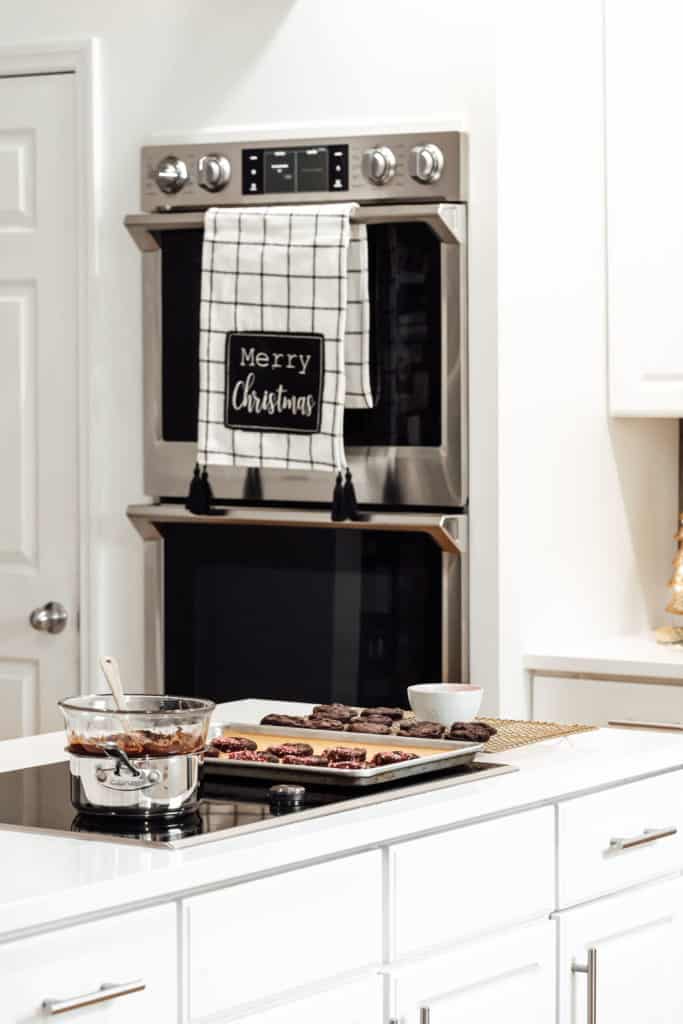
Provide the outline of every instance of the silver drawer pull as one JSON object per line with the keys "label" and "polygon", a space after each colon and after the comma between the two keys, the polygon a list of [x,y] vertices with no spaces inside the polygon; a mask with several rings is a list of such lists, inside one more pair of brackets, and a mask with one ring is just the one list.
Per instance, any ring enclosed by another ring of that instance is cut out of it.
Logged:
{"label": "silver drawer pull", "polygon": [[54,999],[47,999],[43,1001],[42,1008],[44,1015],[56,1015],[68,1012],[83,1007],[100,1003],[145,990],[146,986],[145,982],[139,979],[131,982],[119,984],[103,983],[97,991],[62,1000]]}
{"label": "silver drawer pull", "polygon": [[608,852],[620,852],[642,846],[677,834],[677,827],[669,827],[660,829],[647,829],[640,835],[634,837],[624,838],[614,838],[610,840],[609,848]]}
{"label": "silver drawer pull", "polygon": [[587,1009],[586,1018],[587,1024],[597,1024],[597,949],[594,947],[590,947],[587,952],[587,963],[584,965],[575,964],[571,967],[573,973],[587,974]]}

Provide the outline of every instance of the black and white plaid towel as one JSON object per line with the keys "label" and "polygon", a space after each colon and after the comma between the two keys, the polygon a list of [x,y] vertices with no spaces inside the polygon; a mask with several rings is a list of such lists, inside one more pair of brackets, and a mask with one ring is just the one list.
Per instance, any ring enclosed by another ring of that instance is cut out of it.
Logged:
{"label": "black and white plaid towel", "polygon": [[[198,439],[198,462],[206,464],[336,471],[345,467],[343,421],[344,407],[366,408],[373,406],[369,378],[369,314],[366,229],[350,223],[355,203],[308,206],[206,210],[201,278]],[[303,372],[317,366],[320,387],[311,396],[297,397],[296,388],[303,385]],[[282,387],[260,388],[264,367],[286,370]]]}

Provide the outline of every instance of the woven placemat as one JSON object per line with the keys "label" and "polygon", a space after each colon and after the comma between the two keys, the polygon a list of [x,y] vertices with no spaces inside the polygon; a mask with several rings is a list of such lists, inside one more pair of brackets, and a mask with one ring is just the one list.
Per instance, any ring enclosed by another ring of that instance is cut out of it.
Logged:
{"label": "woven placemat", "polygon": [[548,739],[591,731],[598,727],[578,724],[562,724],[549,722],[512,720],[482,717],[476,720],[487,723],[497,729],[497,734],[488,741],[485,747],[485,753],[497,753]]}

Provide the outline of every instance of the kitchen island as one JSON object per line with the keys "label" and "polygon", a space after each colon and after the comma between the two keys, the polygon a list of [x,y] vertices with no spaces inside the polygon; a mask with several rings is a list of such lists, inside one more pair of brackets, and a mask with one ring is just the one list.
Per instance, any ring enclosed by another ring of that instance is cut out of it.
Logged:
{"label": "kitchen island", "polygon": [[[66,1020],[215,1022],[384,1024],[392,1018],[410,1024],[436,1024],[476,1011],[479,1020],[582,1022],[589,987],[597,985],[605,1019],[670,1021],[683,1011],[678,979],[683,963],[683,745],[680,733],[603,729],[547,741],[482,759],[516,765],[518,772],[408,794],[396,799],[253,830],[178,850],[0,829],[0,977],[3,982],[3,1023],[44,1020],[43,999],[66,1003]],[[63,733],[0,743],[0,772],[65,760]],[[293,706],[246,701],[218,707],[216,720],[259,721],[266,710],[290,711]],[[106,997],[96,1009],[76,1008],[85,999]]]}

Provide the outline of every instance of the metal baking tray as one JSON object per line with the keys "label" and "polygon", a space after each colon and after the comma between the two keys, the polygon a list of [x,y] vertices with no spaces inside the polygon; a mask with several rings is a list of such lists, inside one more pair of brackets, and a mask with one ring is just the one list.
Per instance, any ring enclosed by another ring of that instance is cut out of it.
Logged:
{"label": "metal baking tray", "polygon": [[305,742],[309,740],[322,740],[328,746],[362,746],[366,744],[384,747],[391,750],[428,748],[432,750],[436,747],[439,751],[401,764],[343,770],[328,768],[209,758],[204,759],[204,773],[223,773],[270,777],[277,781],[300,783],[312,782],[348,788],[370,786],[419,776],[428,773],[435,773],[469,765],[486,744],[446,740],[431,740],[391,735],[357,734],[333,730],[294,729],[285,727],[256,725],[249,723],[227,722],[211,724],[208,741],[219,735],[245,732],[255,736],[263,736],[265,742],[270,737],[280,737],[285,742]]}

